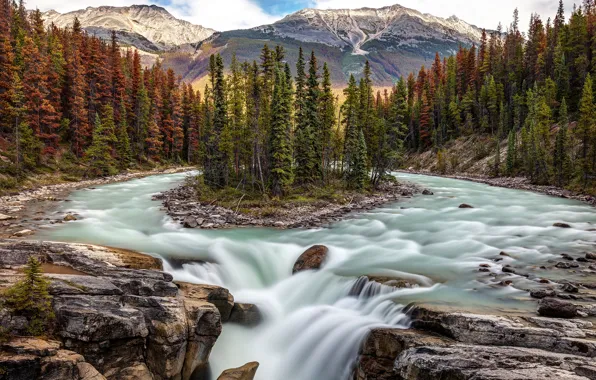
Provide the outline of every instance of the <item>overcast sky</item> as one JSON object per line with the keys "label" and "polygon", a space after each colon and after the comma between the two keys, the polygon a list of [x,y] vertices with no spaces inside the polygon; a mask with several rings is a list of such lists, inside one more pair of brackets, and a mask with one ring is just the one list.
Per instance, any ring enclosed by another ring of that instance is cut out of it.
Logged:
{"label": "overcast sky", "polygon": [[[531,13],[538,13],[544,18],[553,17],[558,6],[558,0],[491,0],[487,1],[471,0],[287,0],[283,1],[267,0],[81,0],[77,1],[67,0],[27,0],[27,7],[45,10],[54,9],[61,12],[71,11],[89,6],[109,5],[120,6],[135,4],[157,4],[163,6],[177,17],[220,31],[251,27],[271,23],[292,12],[307,7],[312,7],[325,9],[336,8],[381,7],[397,3],[427,13],[443,17],[454,15],[472,24],[489,29],[494,29],[500,21],[505,27],[510,24],[513,10],[519,8],[522,26],[526,29]],[[568,0],[566,4],[567,11],[571,10],[573,3]]]}

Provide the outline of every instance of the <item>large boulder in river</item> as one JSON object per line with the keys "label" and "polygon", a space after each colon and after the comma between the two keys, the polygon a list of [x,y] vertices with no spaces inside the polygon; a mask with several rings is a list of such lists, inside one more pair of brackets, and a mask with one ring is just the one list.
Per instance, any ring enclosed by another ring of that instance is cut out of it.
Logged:
{"label": "large boulder in river", "polygon": [[554,298],[545,298],[540,301],[538,308],[538,313],[543,316],[557,318],[573,318],[577,316],[577,306],[570,302],[565,301]]}
{"label": "large boulder in river", "polygon": [[220,313],[222,322],[226,322],[229,320],[232,309],[234,305],[234,299],[228,290],[228,289],[213,285],[201,284],[195,284],[183,282],[176,282],[176,284],[179,288],[182,294],[188,299],[208,302],[216,306]]}
{"label": "large boulder in river", "polygon": [[323,245],[315,245],[306,250],[297,260],[294,265],[292,273],[294,274],[301,271],[310,270],[315,270],[320,268],[326,259],[329,251],[327,247]]}
{"label": "large boulder in river", "polygon": [[218,378],[217,380],[253,380],[256,374],[256,372],[259,366],[259,362],[250,362],[239,368],[225,370]]}

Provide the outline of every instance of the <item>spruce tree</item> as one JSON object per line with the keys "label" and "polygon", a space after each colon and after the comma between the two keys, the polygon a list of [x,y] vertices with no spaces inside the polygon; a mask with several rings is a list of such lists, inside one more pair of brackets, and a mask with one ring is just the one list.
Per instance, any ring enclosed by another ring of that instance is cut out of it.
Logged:
{"label": "spruce tree", "polygon": [[332,89],[330,73],[327,63],[323,64],[323,77],[319,111],[320,113],[319,117],[321,126],[320,131],[321,134],[320,139],[322,146],[322,161],[325,180],[328,180],[331,169],[332,162],[333,140],[333,130],[335,126],[336,117],[335,112],[335,98]]}
{"label": "spruce tree", "polygon": [[553,158],[553,163],[555,179],[556,184],[561,187],[565,186],[568,182],[570,176],[571,166],[569,150],[570,151],[568,132],[568,123],[569,125],[566,101],[563,97],[559,111],[559,129],[556,136],[555,147]]}
{"label": "spruce tree", "polygon": [[276,77],[274,91],[272,99],[272,120],[269,149],[270,159],[270,168],[271,192],[273,196],[282,196],[292,180],[292,157],[290,137],[291,105],[290,101],[291,95],[291,88],[287,81],[286,74],[278,67],[276,70]]}
{"label": "spruce tree", "polygon": [[577,162],[578,176],[581,180],[582,185],[586,188],[588,181],[588,177],[592,164],[589,156],[590,152],[590,144],[596,133],[595,126],[596,110],[594,102],[593,87],[592,79],[590,74],[588,74],[585,81],[580,103],[579,108],[580,115],[578,123],[575,129],[575,134],[581,145]]}
{"label": "spruce tree", "polygon": [[507,156],[506,167],[508,176],[512,176],[515,174],[515,170],[517,159],[517,148],[516,133],[515,129],[509,130],[508,141]]}
{"label": "spruce tree", "polygon": [[126,168],[130,163],[132,159],[132,153],[129,139],[125,105],[123,99],[120,102],[120,121],[118,125],[116,136],[116,150],[119,159],[118,163],[121,168]]}
{"label": "spruce tree", "polygon": [[307,79],[304,96],[304,101],[297,116],[297,121],[295,145],[296,169],[296,181],[301,184],[313,183],[319,181],[322,177],[321,163],[322,157],[321,150],[321,127],[319,119],[319,103],[320,91],[318,77],[318,70],[317,61],[313,51],[309,64],[309,74]]}
{"label": "spruce tree", "polygon": [[115,174],[114,161],[111,154],[116,138],[114,132],[115,126],[113,116],[113,108],[109,105],[105,105],[103,115],[103,121],[96,113],[92,142],[85,153],[85,157],[91,170],[91,175],[96,176],[101,176]]}
{"label": "spruce tree", "polygon": [[54,318],[49,291],[49,281],[43,277],[42,268],[40,263],[34,256],[30,256],[24,270],[24,278],[6,291],[5,296],[6,305],[16,314],[27,318],[28,324],[27,330],[29,334],[36,336],[47,333],[50,321]]}

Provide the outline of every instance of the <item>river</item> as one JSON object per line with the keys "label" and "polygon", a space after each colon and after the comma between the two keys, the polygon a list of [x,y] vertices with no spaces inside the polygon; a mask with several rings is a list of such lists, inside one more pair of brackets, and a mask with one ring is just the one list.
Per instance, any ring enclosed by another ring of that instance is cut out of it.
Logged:
{"label": "river", "polygon": [[[80,220],[42,230],[36,237],[42,239],[99,244],[142,251],[165,259],[165,267],[177,280],[220,285],[228,288],[237,301],[257,304],[265,317],[264,322],[254,329],[227,324],[211,355],[213,374],[257,360],[260,364],[257,380],[347,379],[361,342],[371,328],[387,326],[406,328],[409,322],[402,310],[409,302],[431,302],[479,312],[524,313],[536,307],[528,300],[528,290],[537,284],[536,275],[522,276],[501,272],[503,265],[513,265],[519,273],[535,273],[540,266],[564,253],[579,253],[595,246],[596,209],[579,202],[522,191],[494,187],[466,181],[419,175],[397,174],[398,178],[415,182],[433,190],[434,196],[420,196],[364,213],[326,228],[310,230],[237,229],[231,230],[188,230],[173,222],[161,209],[161,203],[150,200],[153,194],[177,186],[188,173],[153,176],[74,192],[58,211],[79,213]],[[304,250],[314,244],[324,244],[330,248],[330,255],[323,270],[291,275],[293,263]],[[350,296],[350,291],[360,275],[376,275],[405,278],[421,286],[399,290],[372,284],[361,296]],[[181,269],[168,265],[167,257],[186,257],[203,260],[205,264],[185,264]],[[569,223],[573,228],[565,229],[552,227],[555,222]],[[481,264],[489,264],[490,272],[478,272]],[[473,205],[470,209],[457,208],[462,203]]]}

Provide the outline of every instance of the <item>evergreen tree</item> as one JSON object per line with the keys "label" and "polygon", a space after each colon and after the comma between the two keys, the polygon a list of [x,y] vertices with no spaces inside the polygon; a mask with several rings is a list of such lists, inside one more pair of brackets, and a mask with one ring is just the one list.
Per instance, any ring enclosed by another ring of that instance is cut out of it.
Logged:
{"label": "evergreen tree", "polygon": [[319,103],[320,91],[318,79],[318,70],[317,61],[313,51],[312,51],[309,67],[309,73],[306,84],[303,108],[300,112],[296,133],[295,151],[296,157],[296,179],[300,184],[310,183],[314,183],[322,178],[321,161],[322,157],[321,138],[321,126],[319,120]]}
{"label": "evergreen tree", "polygon": [[559,112],[559,129],[556,136],[554,155],[553,159],[554,175],[557,186],[563,187],[567,184],[571,173],[570,150],[568,132],[568,123],[569,125],[567,110],[566,101],[563,97]]}
{"label": "evergreen tree", "polygon": [[322,146],[322,166],[325,179],[329,178],[330,172],[334,163],[332,158],[333,148],[333,130],[335,126],[336,117],[335,112],[336,107],[328,65],[326,62],[323,66],[323,76],[320,102],[319,117],[321,127],[320,130],[321,134],[320,139]]}
{"label": "evergreen tree", "polygon": [[113,109],[110,105],[106,105],[102,115],[103,121],[97,113],[96,115],[92,143],[86,151],[85,156],[90,168],[90,174],[94,176],[101,176],[115,174],[114,161],[111,153],[116,139],[114,132],[115,126],[113,116]]}
{"label": "evergreen tree", "polygon": [[588,74],[585,81],[579,107],[580,114],[578,123],[575,129],[575,133],[581,145],[577,161],[578,163],[577,167],[580,171],[577,177],[581,178],[582,185],[586,188],[588,181],[588,175],[592,166],[592,163],[589,156],[590,152],[590,144],[596,131],[594,126],[596,114],[596,110],[594,102],[593,87],[591,76],[592,75]]}
{"label": "evergreen tree", "polygon": [[509,133],[508,138],[507,161],[506,160],[507,174],[509,176],[513,176],[515,173],[515,168],[517,160],[517,150],[516,131],[512,129]]}
{"label": "evergreen tree", "polygon": [[286,75],[278,67],[276,70],[276,78],[272,102],[272,122],[270,138],[271,174],[271,193],[275,196],[281,196],[292,181],[292,157],[290,137],[291,103],[290,104],[291,92],[291,88],[286,79]]}
{"label": "evergreen tree", "polygon": [[116,136],[116,150],[119,160],[119,165],[121,168],[125,168],[129,165],[131,161],[132,155],[128,133],[128,127],[125,108],[124,100],[121,98],[120,105],[120,121],[118,125]]}
{"label": "evergreen tree", "polygon": [[34,256],[30,256],[24,271],[24,279],[20,281],[6,291],[5,296],[6,305],[16,314],[26,317],[28,321],[28,329],[29,334],[36,336],[46,333],[49,327],[49,324],[54,317],[51,302],[51,297],[49,293],[49,281],[43,277],[41,264]]}

